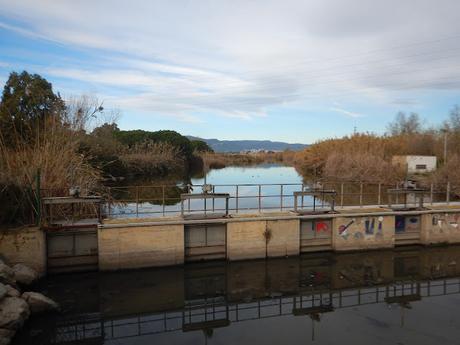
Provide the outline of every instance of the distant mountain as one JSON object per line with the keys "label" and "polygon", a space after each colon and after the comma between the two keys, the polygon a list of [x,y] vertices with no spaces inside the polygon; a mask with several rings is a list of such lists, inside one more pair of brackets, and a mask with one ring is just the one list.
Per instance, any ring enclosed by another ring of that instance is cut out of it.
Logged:
{"label": "distant mountain", "polygon": [[279,142],[266,140],[229,140],[207,139],[191,136],[186,136],[191,140],[200,140],[204,141],[216,152],[236,152],[254,150],[261,150],[282,151],[288,149],[294,151],[304,149],[309,145],[301,144],[291,144],[283,142]]}

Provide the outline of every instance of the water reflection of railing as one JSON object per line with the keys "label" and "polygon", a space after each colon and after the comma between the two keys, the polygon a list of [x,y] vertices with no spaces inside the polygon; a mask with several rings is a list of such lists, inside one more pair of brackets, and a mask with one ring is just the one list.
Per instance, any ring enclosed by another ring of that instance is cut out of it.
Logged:
{"label": "water reflection of railing", "polygon": [[323,313],[331,312],[335,310],[380,303],[396,304],[403,308],[409,308],[411,302],[418,301],[424,298],[456,294],[460,294],[460,278],[450,278],[430,281],[404,281],[382,286],[368,287],[354,289],[328,290],[306,292],[292,296],[280,296],[239,303],[229,303],[222,297],[188,301],[184,309],[119,319],[105,319],[101,316],[91,315],[85,315],[81,318],[75,319],[62,320],[56,329],[53,344],[95,339],[113,340],[151,335],[170,332],[181,331],[211,330],[215,328],[226,327],[233,323],[268,318],[292,315],[297,316],[309,316],[315,320]]}
{"label": "water reflection of railing", "polygon": [[[109,201],[106,211],[109,217],[138,217],[175,215],[180,214],[181,210],[180,206],[181,194],[188,193],[201,193],[203,185],[153,185],[151,186],[125,186],[109,188]],[[308,184],[294,183],[285,184],[217,184],[212,186],[212,193],[230,193],[229,212],[234,213],[293,210],[295,205],[294,192],[308,191],[312,187]],[[385,184],[354,182],[347,183],[339,182],[323,182],[321,187],[327,190],[333,190],[337,191],[336,202],[337,207],[374,205],[379,206],[386,206],[390,203],[396,204],[401,203],[416,206],[420,203],[416,196],[406,195],[404,201],[397,196],[393,201],[387,191],[398,186]],[[453,191],[458,189],[449,184],[445,186],[431,184],[426,187],[425,203],[444,202],[450,202],[458,199]],[[224,201],[212,200],[207,203],[202,200],[189,200],[185,206],[188,213],[202,213],[205,209],[211,212],[222,212],[226,209]],[[312,197],[302,196],[298,204],[299,209],[310,209],[314,207]],[[327,197],[323,197],[315,207],[328,207],[331,201]]]}

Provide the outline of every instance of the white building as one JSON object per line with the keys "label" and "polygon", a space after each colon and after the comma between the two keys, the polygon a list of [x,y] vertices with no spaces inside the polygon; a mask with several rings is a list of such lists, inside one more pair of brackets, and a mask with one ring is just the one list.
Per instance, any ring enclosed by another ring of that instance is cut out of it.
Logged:
{"label": "white building", "polygon": [[392,160],[393,164],[403,166],[407,169],[407,173],[411,174],[416,173],[424,173],[431,172],[435,170],[437,165],[437,160],[436,156],[426,156],[410,155],[405,156],[394,156]]}

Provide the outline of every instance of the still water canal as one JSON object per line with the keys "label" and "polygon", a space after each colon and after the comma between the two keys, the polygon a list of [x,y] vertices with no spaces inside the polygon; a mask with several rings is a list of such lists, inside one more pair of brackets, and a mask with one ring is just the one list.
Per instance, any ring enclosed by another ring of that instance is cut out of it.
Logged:
{"label": "still water canal", "polygon": [[458,344],[460,337],[460,246],[428,249],[416,248],[401,250],[343,254],[321,253],[305,255],[301,257],[242,262],[216,262],[189,264],[179,267],[119,272],[53,276],[43,280],[37,288],[62,304],[62,314],[34,317],[15,341],[15,345],[70,344],[92,345],[98,344],[306,344]]}

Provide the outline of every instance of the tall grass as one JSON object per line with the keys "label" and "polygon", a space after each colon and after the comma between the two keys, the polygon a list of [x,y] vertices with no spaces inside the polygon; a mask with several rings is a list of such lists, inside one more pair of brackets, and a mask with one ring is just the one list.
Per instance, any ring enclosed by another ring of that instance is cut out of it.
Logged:
{"label": "tall grass", "polygon": [[0,202],[3,207],[0,210],[0,223],[27,223],[31,221],[31,213],[37,213],[36,204],[37,192],[36,187],[37,172],[40,172],[40,184],[43,195],[50,195],[57,196],[68,195],[69,188],[73,186],[79,186],[83,195],[95,190],[100,186],[101,176],[100,171],[89,164],[87,158],[77,152],[79,143],[79,133],[64,125],[56,119],[49,119],[44,130],[35,137],[33,141],[22,141],[18,135],[14,140],[14,144],[6,143],[2,135],[0,133]]}
{"label": "tall grass", "polygon": [[239,154],[229,153],[212,153],[208,152],[200,153],[200,155],[203,160],[204,165],[206,169],[220,169],[229,166],[251,166],[266,163],[277,163],[290,164],[294,153],[290,151],[283,152],[274,152],[264,153],[266,152],[256,153]]}
{"label": "tall grass", "polygon": [[126,148],[119,156],[120,160],[125,167],[131,174],[143,176],[163,176],[170,173],[183,173],[186,169],[186,160],[181,154],[178,148],[168,143],[160,142],[156,143],[148,141],[130,148]]}

